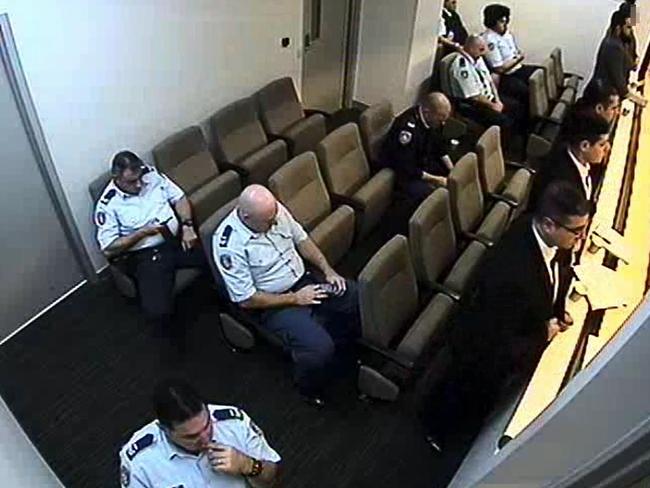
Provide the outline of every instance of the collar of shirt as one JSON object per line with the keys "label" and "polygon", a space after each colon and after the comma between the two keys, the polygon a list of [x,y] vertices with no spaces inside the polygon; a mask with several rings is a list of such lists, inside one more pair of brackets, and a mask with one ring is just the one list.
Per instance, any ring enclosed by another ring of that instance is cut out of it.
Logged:
{"label": "collar of shirt", "polygon": [[443,15],[451,16],[452,15],[450,11],[447,9],[443,7],[442,11],[443,13]]}
{"label": "collar of shirt", "polygon": [[147,191],[151,183],[144,178],[148,175],[143,175],[142,184],[142,188],[138,194],[132,194],[122,191],[118,186],[112,178],[107,187],[109,189],[115,189],[116,193],[123,199],[126,199],[141,196]]}
{"label": "collar of shirt", "polygon": [[232,222],[246,237],[245,242],[254,239],[258,239],[264,234],[256,232],[247,226],[241,219],[238,212],[238,208],[233,209],[233,215],[234,217]]}
{"label": "collar of shirt", "polygon": [[201,453],[197,454],[193,454],[180,448],[169,439],[167,435],[164,431],[162,427],[158,424],[158,428],[160,433],[160,441],[166,457],[171,460],[175,457],[178,457],[196,460],[201,456]]}
{"label": "collar of shirt", "polygon": [[430,129],[430,127],[426,121],[421,111],[422,110],[421,105],[418,105],[418,108],[416,112],[418,118],[420,123],[427,129]]}
{"label": "collar of shirt", "polygon": [[588,186],[588,181],[590,170],[590,163],[581,163],[578,159],[573,153],[570,148],[567,148],[567,151],[570,157],[578,171],[580,175],[583,185]]}
{"label": "collar of shirt", "polygon": [[545,264],[550,275],[553,276],[553,274],[551,266],[551,262],[555,256],[557,251],[557,247],[548,246],[542,238],[533,221],[532,226],[533,232],[543,257]]}

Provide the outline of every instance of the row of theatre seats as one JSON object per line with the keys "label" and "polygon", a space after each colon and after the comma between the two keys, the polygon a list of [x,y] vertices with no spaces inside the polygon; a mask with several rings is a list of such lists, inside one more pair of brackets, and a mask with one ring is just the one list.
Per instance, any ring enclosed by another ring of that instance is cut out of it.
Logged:
{"label": "row of theatre seats", "polygon": [[[528,111],[532,124],[526,149],[527,159],[530,164],[534,164],[547,155],[557,140],[562,125],[577,97],[579,83],[582,77],[564,71],[562,53],[559,47],[552,50],[551,54],[538,67],[529,79],[529,102]],[[436,68],[440,90],[453,100],[450,75],[450,66],[459,53],[451,53],[438,62]],[[454,100],[458,112],[462,113],[462,101]],[[476,125],[472,120],[463,119],[470,127]],[[485,128],[480,127],[474,131],[482,132]]]}
{"label": "row of theatre seats", "polygon": [[[375,170],[384,139],[395,117],[390,103],[385,101],[370,107],[360,115],[359,124],[349,122],[327,133],[326,114],[309,114],[302,108],[290,78],[284,78],[267,85],[254,96],[234,103],[212,115],[208,123],[212,147],[199,126],[192,126],[165,139],[152,150],[157,167],[184,189],[192,204],[200,238],[219,292],[221,329],[224,338],[234,349],[251,349],[260,334],[273,343],[278,342],[259,327],[255,317],[231,303],[211,252],[215,229],[234,207],[243,186],[254,182],[267,186],[301,223],[332,264],[338,263],[381,222],[390,206],[399,196],[394,190],[394,173],[388,168]],[[408,236],[396,235],[367,262],[358,277],[364,354],[358,380],[359,391],[371,397],[393,401],[407,382],[416,377],[424,360],[445,337],[446,326],[473,273],[488,248],[496,243],[514,218],[524,211],[535,171],[527,166],[504,161],[499,127],[488,127],[477,141],[475,150],[458,159],[448,178],[448,187],[435,190],[408,218]],[[132,280],[114,263],[109,267],[122,294],[133,297],[138,292]],[[90,193],[96,202],[111,175],[104,174],[90,185]],[[175,290],[180,291],[195,278],[193,271],[179,270]]]}

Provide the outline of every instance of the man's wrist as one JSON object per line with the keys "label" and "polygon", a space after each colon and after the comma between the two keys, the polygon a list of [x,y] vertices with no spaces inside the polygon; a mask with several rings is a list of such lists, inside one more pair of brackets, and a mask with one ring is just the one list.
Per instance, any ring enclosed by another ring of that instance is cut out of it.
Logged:
{"label": "man's wrist", "polygon": [[193,228],[193,221],[190,217],[189,219],[185,219],[181,222],[183,227],[188,227]]}
{"label": "man's wrist", "polygon": [[246,456],[246,457],[243,468],[241,471],[241,474],[246,477],[250,476],[253,470],[255,461],[253,458]]}

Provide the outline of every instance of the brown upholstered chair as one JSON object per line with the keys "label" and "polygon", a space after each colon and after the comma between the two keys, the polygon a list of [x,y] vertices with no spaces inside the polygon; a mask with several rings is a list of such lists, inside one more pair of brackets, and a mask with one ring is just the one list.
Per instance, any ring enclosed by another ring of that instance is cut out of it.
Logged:
{"label": "brown upholstered chair", "polygon": [[[499,126],[491,126],[479,139],[476,144],[480,180],[484,194],[495,200],[503,201],[513,208],[512,217],[514,218],[519,215],[525,210],[528,196],[532,185],[534,171],[518,163],[505,162],[501,145],[501,135]],[[505,173],[507,166],[511,169],[510,174]]]}
{"label": "brown upholstered chair", "polygon": [[245,98],[237,101],[220,110],[209,119],[210,134],[214,148],[214,154],[219,166],[223,169],[232,169],[239,173],[245,184],[259,184],[266,185],[271,174],[285,163],[288,159],[286,143],[282,140],[269,141],[258,117],[253,98]]}
{"label": "brown upholstered chair", "polygon": [[269,182],[269,187],[274,194],[288,209],[297,221],[308,231],[311,238],[332,265],[338,263],[350,248],[354,237],[355,219],[354,209],[347,205],[342,205],[334,210],[317,162],[316,155],[312,152],[306,152],[292,159],[270,177]]}
{"label": "brown upholstered chair", "polygon": [[317,154],[323,177],[334,202],[350,205],[355,211],[357,215],[357,238],[364,237],[378,224],[391,202],[394,185],[394,174],[392,170],[386,168],[371,177],[368,162],[362,146],[358,126],[353,123],[348,123],[335,130],[319,143],[317,147]]}
{"label": "brown upholstered chair", "polygon": [[307,116],[298,98],[293,82],[289,76],[274,81],[262,88],[256,95],[260,117],[266,133],[275,138],[281,138],[288,143],[290,156],[294,156],[306,151],[313,150],[320,140],[324,138],[327,132],[325,116],[321,113],[314,113]]}
{"label": "brown upholstered chair", "polygon": [[576,91],[578,90],[580,83],[583,79],[583,77],[579,75],[571,73],[567,73],[564,71],[562,50],[558,47],[553,49],[550,55],[554,62],[555,66],[555,72],[556,82],[558,89],[565,88],[570,88]]}
{"label": "brown upholstered chair", "polygon": [[440,187],[421,203],[409,220],[409,235],[408,239],[418,281],[427,288],[447,295],[457,301],[461,296],[481,261],[487,248],[479,242],[471,240],[465,249],[461,250],[453,224],[448,190]]}
{"label": "brown upholstered chair", "polygon": [[363,146],[371,166],[376,171],[382,168],[381,153],[383,144],[386,136],[389,132],[395,118],[392,105],[389,101],[384,100],[367,108],[360,116],[359,125]]}
{"label": "brown upholstered chair", "polygon": [[558,87],[556,80],[556,65],[554,60],[550,56],[541,63],[542,70],[544,70],[547,92],[551,101],[557,103],[563,103],[567,105],[571,105],[575,102],[577,91],[570,87]]}
{"label": "brown upholstered chair", "polygon": [[445,326],[455,302],[445,294],[437,294],[422,307],[414,268],[411,260],[407,238],[397,234],[374,255],[361,272],[358,280],[360,309],[362,325],[362,343],[379,356],[380,360],[375,363],[363,361],[359,371],[358,388],[364,395],[385,400],[395,400],[400,390],[400,384],[411,377],[418,369],[419,363],[435,345],[440,343],[445,331]]}
{"label": "brown upholstered chair", "polygon": [[225,203],[238,195],[241,190],[241,183],[236,171],[227,171],[221,174],[209,150],[201,129],[197,126],[192,126],[176,133],[161,142],[152,150],[157,167],[183,189],[191,203],[193,208],[195,221],[199,224]]}
{"label": "brown upholstered chair", "polygon": [[[129,275],[115,259],[108,259],[109,264],[108,270],[118,291],[124,296],[128,298],[136,298],[138,293],[137,284],[134,278]],[[177,270],[175,278],[174,289],[174,294],[178,294],[185,289],[200,276],[200,271],[188,268]],[[95,205],[101,196],[104,189],[110,181],[112,176],[110,172],[106,172],[98,177],[89,184],[89,192],[94,205]]]}
{"label": "brown upholstered chair", "polygon": [[461,237],[479,241],[490,248],[501,236],[506,229],[510,220],[510,206],[502,202],[498,202],[491,208],[487,206],[485,200],[479,177],[477,157],[475,153],[468,153],[457,162],[448,177],[448,186],[450,197],[452,216],[455,228]]}
{"label": "brown upholstered chair", "polygon": [[[538,69],[529,77],[530,111],[530,115],[532,119],[541,122],[561,124],[566,116],[568,111],[567,105],[563,103],[555,103],[551,104],[549,95],[547,89],[545,75],[543,69]],[[536,128],[535,132],[539,132]]]}

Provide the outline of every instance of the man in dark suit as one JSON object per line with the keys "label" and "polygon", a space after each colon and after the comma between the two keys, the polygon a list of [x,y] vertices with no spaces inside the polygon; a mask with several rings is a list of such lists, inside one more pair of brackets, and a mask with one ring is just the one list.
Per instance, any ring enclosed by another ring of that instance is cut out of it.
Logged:
{"label": "man in dark suit", "polygon": [[610,125],[605,119],[581,113],[575,113],[568,122],[565,143],[561,145],[549,156],[536,177],[529,201],[529,208],[534,210],[544,189],[553,181],[560,180],[568,182],[582,194],[587,200],[594,201],[594,193],[599,175],[595,167],[603,163],[606,155],[610,148],[609,136]]}
{"label": "man in dark suit", "polygon": [[561,269],[555,257],[557,251],[573,249],[584,236],[590,213],[590,203],[570,184],[562,181],[552,183],[543,194],[539,207],[534,216],[525,215],[515,223],[487,257],[474,282],[461,301],[458,313],[449,342],[452,364],[445,378],[431,390],[425,400],[422,419],[427,429],[429,442],[438,450],[449,434],[459,428],[462,422],[481,419],[488,413],[504,386],[525,379],[534,369],[546,345],[559,333],[567,329],[573,321],[563,308],[569,275],[567,269]]}

